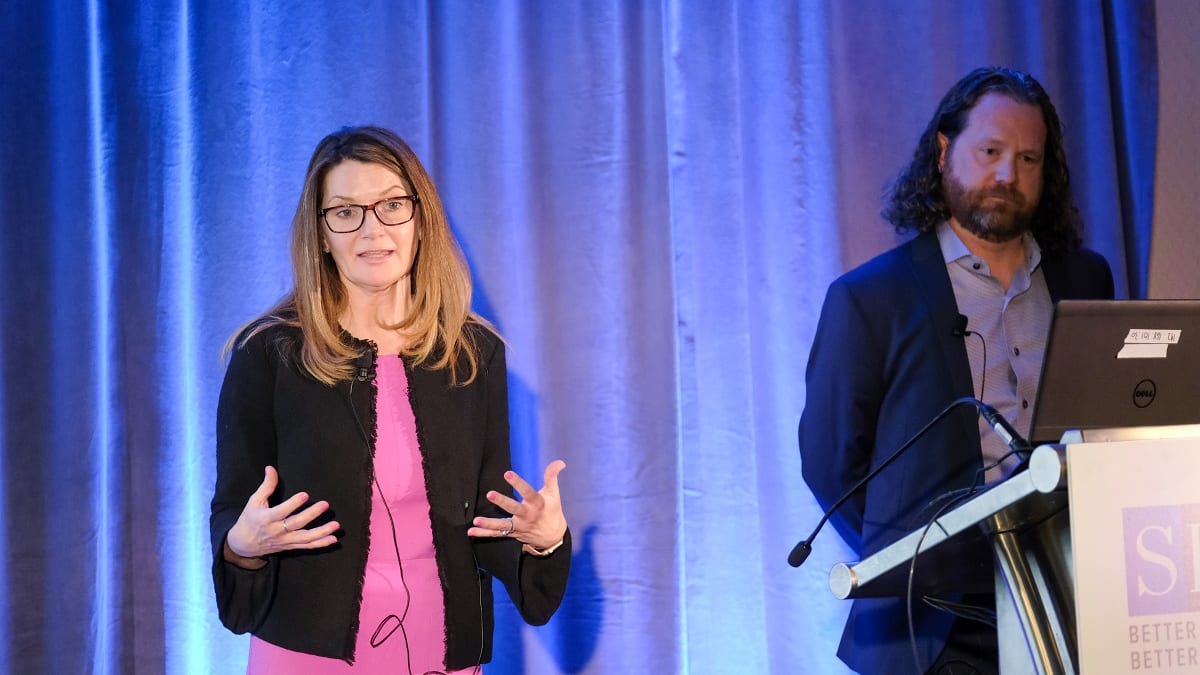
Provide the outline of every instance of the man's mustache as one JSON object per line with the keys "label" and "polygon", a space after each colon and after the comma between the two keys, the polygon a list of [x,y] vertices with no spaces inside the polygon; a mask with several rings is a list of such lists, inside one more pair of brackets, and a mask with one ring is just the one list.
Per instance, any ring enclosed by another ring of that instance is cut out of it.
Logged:
{"label": "man's mustache", "polygon": [[976,193],[976,202],[981,201],[984,199],[992,197],[999,198],[1014,202],[1020,207],[1026,206],[1026,201],[1024,195],[1015,189],[1002,186],[994,186],[996,187],[987,188],[980,190]]}

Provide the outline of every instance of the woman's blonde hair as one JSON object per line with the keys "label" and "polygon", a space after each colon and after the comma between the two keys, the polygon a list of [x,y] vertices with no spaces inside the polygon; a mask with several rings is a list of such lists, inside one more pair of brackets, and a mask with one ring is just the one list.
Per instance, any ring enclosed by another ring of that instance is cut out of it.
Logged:
{"label": "woman's blonde hair", "polygon": [[[322,251],[322,219],[317,213],[322,207],[325,177],[330,169],[347,160],[383,165],[401,177],[418,200],[415,205],[416,248],[409,279],[413,299],[409,315],[393,327],[416,337],[400,352],[416,364],[435,369],[449,369],[452,383],[467,384],[474,380],[478,369],[473,333],[464,327],[471,321],[493,330],[489,324],[470,310],[472,288],[469,270],[461,250],[453,235],[434,184],[412,149],[397,134],[378,126],[344,128],[325,137],[317,146],[310,161],[292,227],[291,247],[294,281],[293,291],[266,313],[241,328],[226,347],[242,346],[250,337],[276,324],[298,327],[303,335],[297,356],[300,366],[316,379],[329,385],[355,376],[354,360],[361,355],[359,349],[343,339],[338,320],[347,306],[347,295],[333,258]],[[466,373],[459,373],[460,357],[465,359]]]}

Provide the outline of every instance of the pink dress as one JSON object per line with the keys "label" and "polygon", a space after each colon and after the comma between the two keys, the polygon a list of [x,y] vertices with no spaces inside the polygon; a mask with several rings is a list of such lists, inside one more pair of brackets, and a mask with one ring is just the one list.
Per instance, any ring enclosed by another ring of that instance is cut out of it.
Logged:
{"label": "pink dress", "polygon": [[395,355],[377,357],[377,439],[374,463],[378,484],[373,487],[370,542],[353,667],[341,660],[291,651],[252,636],[247,674],[256,675],[362,673],[391,673],[421,675],[432,672],[453,675],[481,672],[478,667],[445,672],[443,660],[445,652],[443,599],[434,554],[428,501],[416,435],[415,422],[407,393],[407,380],[402,360]]}

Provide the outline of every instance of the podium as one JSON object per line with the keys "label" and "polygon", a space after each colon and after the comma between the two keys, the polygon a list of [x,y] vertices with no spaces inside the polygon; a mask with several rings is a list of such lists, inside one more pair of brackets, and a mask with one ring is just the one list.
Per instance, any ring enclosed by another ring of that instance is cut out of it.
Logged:
{"label": "podium", "polygon": [[[1036,447],[1025,469],[981,492],[861,562],[836,564],[830,572],[830,590],[840,599],[907,595],[911,566],[913,602],[925,594],[995,590],[1001,671],[1004,675],[1139,672],[1146,670],[1200,673],[1200,488],[1200,425],[1069,431],[1060,443]],[[958,563],[990,548],[994,565]]]}

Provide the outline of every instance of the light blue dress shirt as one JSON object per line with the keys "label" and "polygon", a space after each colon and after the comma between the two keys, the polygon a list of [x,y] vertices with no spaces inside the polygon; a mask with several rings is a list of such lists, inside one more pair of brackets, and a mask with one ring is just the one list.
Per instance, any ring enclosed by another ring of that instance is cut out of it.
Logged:
{"label": "light blue dress shirt", "polygon": [[[1053,309],[1053,304],[1040,266],[1041,253],[1033,235],[1024,234],[1025,262],[1016,272],[1008,289],[992,275],[986,262],[971,253],[948,223],[942,223],[936,229],[959,312],[968,317],[967,330],[976,333],[965,337],[975,396],[995,408],[1024,436],[1029,434]],[[1007,477],[1020,461],[1014,457],[1005,458],[1002,464],[995,466],[1011,450],[980,415],[979,422],[984,467],[989,467],[984,478],[989,483]]]}

